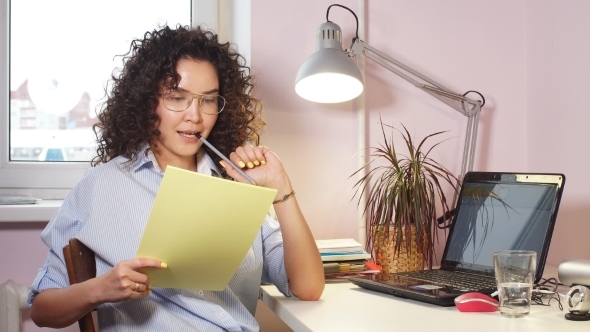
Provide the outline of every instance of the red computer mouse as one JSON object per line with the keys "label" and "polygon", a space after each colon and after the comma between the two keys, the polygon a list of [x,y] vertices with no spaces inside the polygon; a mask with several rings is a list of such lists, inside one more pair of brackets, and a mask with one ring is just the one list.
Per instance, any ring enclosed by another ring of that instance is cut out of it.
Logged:
{"label": "red computer mouse", "polygon": [[469,292],[456,297],[454,301],[456,306],[460,311],[465,312],[493,312],[498,310],[498,301],[490,296],[481,293],[475,292]]}

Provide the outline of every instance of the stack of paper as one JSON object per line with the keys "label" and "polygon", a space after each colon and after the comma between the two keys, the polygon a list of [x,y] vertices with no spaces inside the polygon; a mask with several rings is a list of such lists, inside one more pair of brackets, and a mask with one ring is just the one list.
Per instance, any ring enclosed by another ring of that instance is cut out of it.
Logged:
{"label": "stack of paper", "polygon": [[370,254],[365,251],[362,245],[355,240],[350,238],[343,239],[316,240],[317,246],[323,261],[340,261],[361,260],[370,259]]}
{"label": "stack of paper", "polygon": [[326,279],[339,278],[347,278],[364,274],[375,274],[380,272],[380,268],[375,264],[369,261],[371,255],[365,251],[362,245],[355,240],[350,238],[341,239],[316,240],[316,244],[320,253],[324,268],[324,272]]}

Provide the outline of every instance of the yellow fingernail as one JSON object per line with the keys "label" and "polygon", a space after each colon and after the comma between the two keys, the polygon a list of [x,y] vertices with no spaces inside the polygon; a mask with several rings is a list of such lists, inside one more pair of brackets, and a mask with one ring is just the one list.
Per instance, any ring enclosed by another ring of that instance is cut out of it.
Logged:
{"label": "yellow fingernail", "polygon": [[151,293],[151,284],[148,284],[148,288],[150,291]]}
{"label": "yellow fingernail", "polygon": [[151,295],[152,294],[152,290],[150,289],[149,288],[148,295]]}
{"label": "yellow fingernail", "polygon": [[161,264],[161,268],[167,268],[168,267],[167,263],[162,262]]}
{"label": "yellow fingernail", "polygon": [[254,165],[252,162],[248,162],[247,165],[247,167],[251,169],[252,167],[253,169]]}
{"label": "yellow fingernail", "polygon": [[266,165],[266,162],[265,161],[261,161],[259,162],[263,165]]}
{"label": "yellow fingernail", "polygon": [[257,160],[255,160],[254,163],[254,165],[259,166],[260,164],[261,163]]}
{"label": "yellow fingernail", "polygon": [[241,169],[242,168],[246,166],[244,162],[243,161],[239,161],[238,165]]}
{"label": "yellow fingernail", "polygon": [[225,166],[221,160],[219,163],[224,169],[225,167]]}

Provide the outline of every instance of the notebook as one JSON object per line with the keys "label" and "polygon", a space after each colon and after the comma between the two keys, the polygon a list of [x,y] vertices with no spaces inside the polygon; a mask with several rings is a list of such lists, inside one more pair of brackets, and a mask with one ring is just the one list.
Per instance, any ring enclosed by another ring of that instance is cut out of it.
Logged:
{"label": "notebook", "polygon": [[[493,253],[502,250],[532,250],[537,252],[537,270],[535,276],[535,284],[541,279],[565,182],[565,175],[558,174],[480,172],[469,172],[465,175],[458,199],[441,262],[440,268],[431,270],[383,274],[351,278],[351,282],[366,289],[444,306],[454,305],[454,298],[466,292],[477,291],[486,294],[492,294],[497,288],[494,275]],[[441,276],[470,280],[469,282],[452,285],[448,282],[430,280]]]}

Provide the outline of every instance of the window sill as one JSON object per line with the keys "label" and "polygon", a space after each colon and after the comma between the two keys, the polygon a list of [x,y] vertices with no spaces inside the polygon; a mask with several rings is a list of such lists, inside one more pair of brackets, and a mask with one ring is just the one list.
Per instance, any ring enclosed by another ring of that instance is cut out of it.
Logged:
{"label": "window sill", "polygon": [[63,200],[43,200],[36,204],[10,205],[0,205],[0,222],[48,222],[62,205]]}

